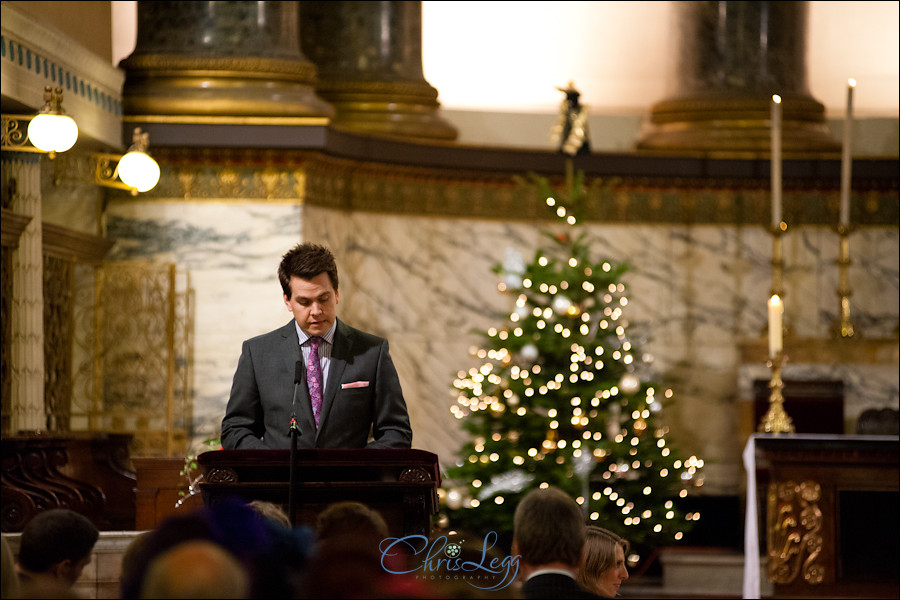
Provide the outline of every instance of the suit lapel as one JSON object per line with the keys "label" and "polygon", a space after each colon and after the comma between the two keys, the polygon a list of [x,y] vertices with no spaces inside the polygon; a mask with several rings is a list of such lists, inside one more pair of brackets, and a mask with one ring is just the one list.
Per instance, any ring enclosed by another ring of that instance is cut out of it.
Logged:
{"label": "suit lapel", "polygon": [[347,364],[347,357],[352,355],[353,338],[351,329],[338,320],[333,345],[328,374],[328,379],[323,399],[322,413],[320,419],[319,432],[323,429],[324,424],[327,419],[341,382],[343,372]]}
{"label": "suit lapel", "polygon": [[293,393],[293,387],[296,362],[302,360],[302,356],[299,344],[299,340],[294,320],[292,320],[279,330],[282,340],[282,351],[278,353],[281,357],[282,367],[290,373],[290,378],[291,398]]}

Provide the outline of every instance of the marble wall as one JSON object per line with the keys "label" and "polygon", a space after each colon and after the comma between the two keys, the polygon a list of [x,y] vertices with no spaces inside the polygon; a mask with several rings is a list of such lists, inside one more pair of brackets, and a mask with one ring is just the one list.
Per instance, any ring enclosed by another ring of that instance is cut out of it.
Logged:
{"label": "marble wall", "polygon": [[[195,443],[217,436],[242,340],[282,325],[288,318],[275,272],[282,253],[299,240],[323,242],[333,247],[342,277],[338,316],[353,325],[387,337],[404,387],[414,431],[413,447],[436,452],[444,466],[453,463],[464,436],[449,409],[453,402],[452,381],[457,371],[475,366],[468,349],[482,339],[477,332],[504,322],[513,299],[500,293],[491,267],[513,251],[529,260],[542,241],[541,231],[556,224],[354,213],[291,202],[144,200],[138,198],[112,202],[107,209],[108,236],[117,240],[111,260],[137,258],[174,262],[189,271],[196,296],[194,359]],[[596,256],[632,265],[625,277],[630,302],[626,310],[632,336],[639,339],[651,360],[647,374],[676,393],[665,413],[674,443],[706,460],[706,493],[737,493],[742,485],[741,451],[749,431],[741,431],[741,404],[752,400],[752,379],[769,379],[764,361],[746,362],[745,345],[764,344],[771,275],[771,238],[759,227],[603,225],[588,225]],[[831,229],[814,227],[790,232],[784,238],[786,320],[794,337],[824,348],[827,359],[813,364],[789,363],[783,375],[844,380],[848,433],[863,408],[898,406],[897,336],[898,312],[898,238],[896,228],[865,228],[851,236],[852,318],[864,339],[887,338],[887,358],[867,363],[854,362],[854,341],[831,340],[829,330],[838,313],[838,237]]]}

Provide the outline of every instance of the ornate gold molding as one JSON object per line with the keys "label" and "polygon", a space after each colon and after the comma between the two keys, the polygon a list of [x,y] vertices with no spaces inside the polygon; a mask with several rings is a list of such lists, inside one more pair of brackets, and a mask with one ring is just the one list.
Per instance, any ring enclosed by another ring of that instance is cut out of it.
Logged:
{"label": "ornate gold molding", "polygon": [[257,57],[218,57],[186,56],[167,54],[147,54],[143,55],[133,55],[123,60],[121,66],[129,71],[161,72],[166,75],[176,72],[189,72],[192,77],[208,72],[215,72],[217,77],[228,76],[246,78],[270,79],[274,75],[281,75],[295,82],[314,82],[316,75],[316,67],[311,62]]}

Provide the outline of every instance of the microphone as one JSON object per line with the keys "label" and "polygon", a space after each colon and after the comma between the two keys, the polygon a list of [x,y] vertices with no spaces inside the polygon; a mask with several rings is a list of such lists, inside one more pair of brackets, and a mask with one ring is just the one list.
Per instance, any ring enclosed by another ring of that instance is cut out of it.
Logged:
{"label": "microphone", "polygon": [[298,435],[302,435],[302,431],[297,422],[296,413],[298,393],[300,386],[303,382],[306,370],[302,360],[298,360],[295,365],[295,385],[292,402],[292,413],[290,421],[289,433],[296,431]]}

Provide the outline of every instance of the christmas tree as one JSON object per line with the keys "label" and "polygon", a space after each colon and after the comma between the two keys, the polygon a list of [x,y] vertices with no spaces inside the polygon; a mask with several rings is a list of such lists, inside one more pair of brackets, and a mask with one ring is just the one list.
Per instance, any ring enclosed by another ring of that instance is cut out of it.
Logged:
{"label": "christmas tree", "polygon": [[559,231],[545,231],[546,247],[538,249],[528,265],[513,253],[493,270],[500,276],[499,290],[510,297],[512,306],[507,321],[484,332],[484,345],[471,353],[480,364],[458,373],[452,387],[457,399],[451,410],[473,438],[462,447],[456,466],[448,469],[442,496],[449,526],[483,534],[489,531],[511,533],[514,508],[525,493],[538,486],[552,485],[569,492],[584,508],[587,522],[612,530],[630,541],[633,552],[629,561],[634,567],[650,548],[675,544],[700,516],[678,509],[689,487],[702,484],[702,461],[693,456],[684,460],[667,442],[668,429],[662,422],[662,407],[673,400],[673,392],[649,381],[647,360],[628,333],[626,287],[621,280],[628,267],[610,260],[593,260],[588,235],[580,230],[580,210],[585,197],[582,172],[574,173],[568,160],[565,193],[555,193],[547,179],[531,174],[526,184],[535,185],[562,223]]}

